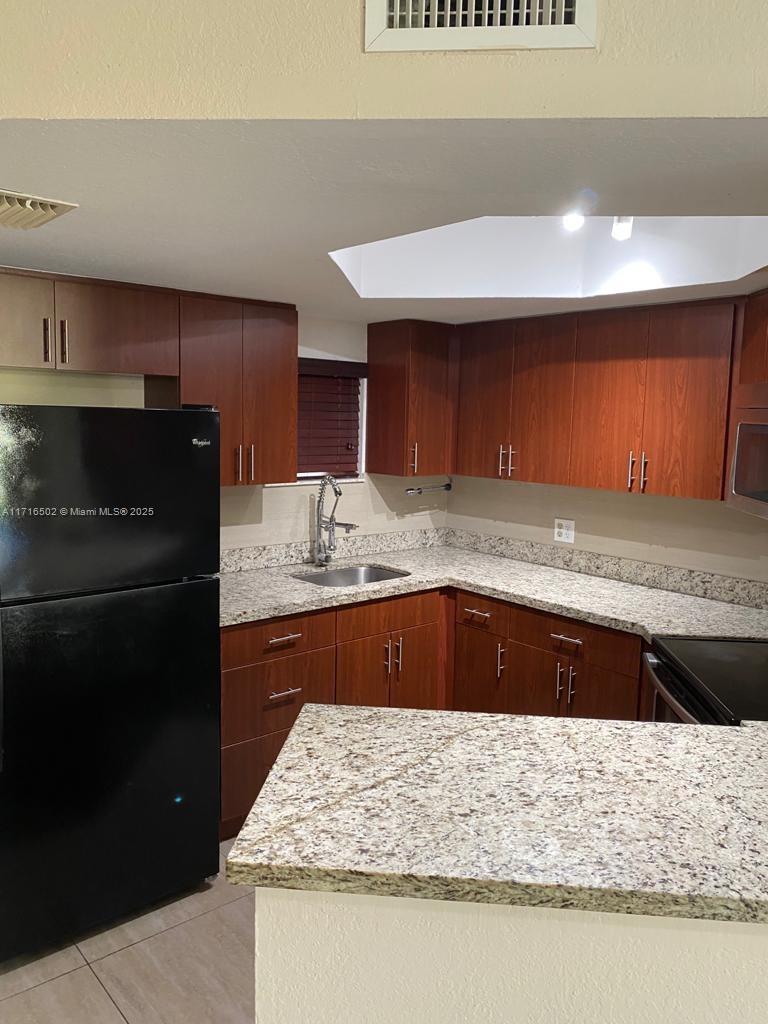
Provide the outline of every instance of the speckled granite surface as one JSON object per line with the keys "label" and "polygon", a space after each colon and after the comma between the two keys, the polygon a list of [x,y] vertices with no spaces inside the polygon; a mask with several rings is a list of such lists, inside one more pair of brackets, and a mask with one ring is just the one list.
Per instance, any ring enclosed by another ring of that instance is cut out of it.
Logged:
{"label": "speckled granite surface", "polygon": [[[386,582],[346,588],[319,587],[292,576],[316,571],[311,566],[299,565],[226,574],[221,577],[220,616],[221,626],[293,614],[442,587],[455,587],[638,634],[648,639],[655,634],[713,635],[768,639],[768,611],[710,600],[458,548],[439,546],[390,553],[365,559],[367,563],[382,565],[409,572],[409,576]],[[333,565],[342,566],[351,560],[338,559]]]}
{"label": "speckled granite surface", "polygon": [[228,857],[229,880],[256,886],[768,923],[768,779],[764,730],[309,705],[302,712],[266,784]]}

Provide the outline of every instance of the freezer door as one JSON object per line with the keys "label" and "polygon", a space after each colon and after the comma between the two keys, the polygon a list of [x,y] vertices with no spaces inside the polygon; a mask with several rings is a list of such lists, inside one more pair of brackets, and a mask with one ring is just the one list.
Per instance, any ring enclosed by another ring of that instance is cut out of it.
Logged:
{"label": "freezer door", "polygon": [[78,408],[0,405],[0,599],[4,602],[62,594],[104,590],[216,573],[219,563],[218,413],[205,411]]}
{"label": "freezer door", "polygon": [[84,596],[4,607],[0,612],[2,634],[3,762],[0,774],[0,960],[48,946],[195,885],[218,871],[219,769],[219,676],[218,581],[213,579],[93,596]]}

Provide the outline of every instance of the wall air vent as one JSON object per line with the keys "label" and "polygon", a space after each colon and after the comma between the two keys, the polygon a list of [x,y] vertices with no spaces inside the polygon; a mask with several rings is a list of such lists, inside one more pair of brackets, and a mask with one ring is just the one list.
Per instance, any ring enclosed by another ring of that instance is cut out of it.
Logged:
{"label": "wall air vent", "polygon": [[0,226],[9,228],[28,229],[40,227],[71,210],[77,208],[78,204],[68,203],[4,190],[0,190]]}
{"label": "wall air vent", "polygon": [[487,50],[550,48],[593,48],[596,44],[596,0],[366,0],[365,49],[370,51]]}

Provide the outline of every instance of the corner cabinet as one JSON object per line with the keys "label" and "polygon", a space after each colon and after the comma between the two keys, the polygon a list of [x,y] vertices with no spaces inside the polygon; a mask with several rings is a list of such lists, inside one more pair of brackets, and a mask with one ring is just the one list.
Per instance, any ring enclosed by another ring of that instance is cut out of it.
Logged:
{"label": "corner cabinet", "polygon": [[295,481],[297,468],[298,336],[296,310],[287,307],[252,305],[222,299],[182,296],[180,324],[181,345],[180,398],[182,404],[214,405],[219,409],[221,424],[221,486],[247,485]]}
{"label": "corner cabinet", "polygon": [[454,407],[451,360],[454,331],[451,325],[418,321],[405,320],[368,325],[367,441],[366,468],[367,472],[399,476],[436,475],[452,472],[454,457]]}

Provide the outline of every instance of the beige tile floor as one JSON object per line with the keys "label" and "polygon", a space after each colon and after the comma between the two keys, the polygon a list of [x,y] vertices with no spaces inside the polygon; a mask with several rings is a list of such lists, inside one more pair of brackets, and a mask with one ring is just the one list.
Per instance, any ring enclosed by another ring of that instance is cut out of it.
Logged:
{"label": "beige tile floor", "polygon": [[222,869],[230,842],[221,845],[220,874],[212,884],[100,932],[80,938],[73,944],[33,959],[14,960],[0,965],[0,1024],[240,1024],[254,1024],[253,985],[254,961],[254,899],[252,890],[227,883]]}

